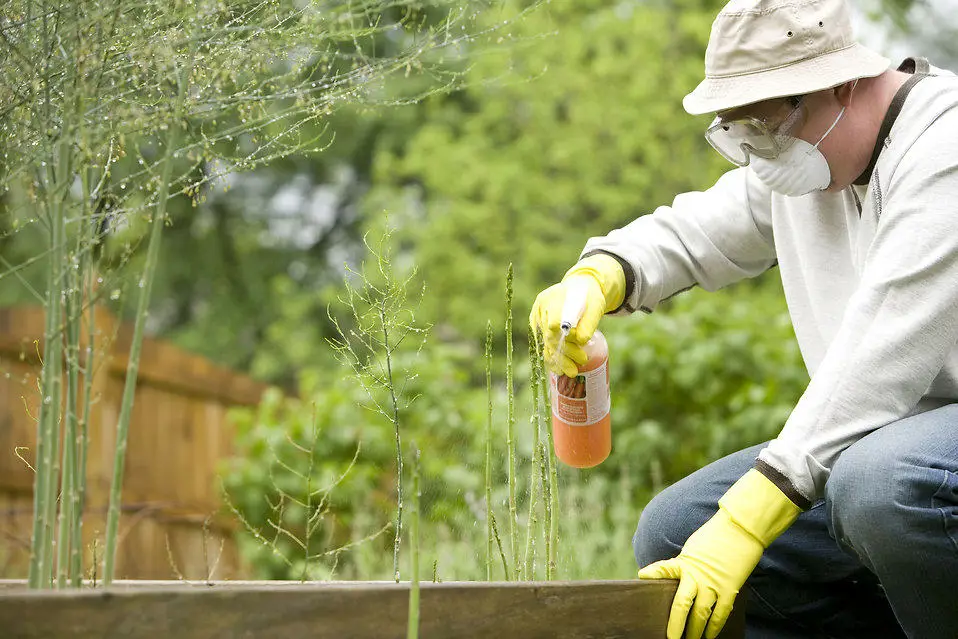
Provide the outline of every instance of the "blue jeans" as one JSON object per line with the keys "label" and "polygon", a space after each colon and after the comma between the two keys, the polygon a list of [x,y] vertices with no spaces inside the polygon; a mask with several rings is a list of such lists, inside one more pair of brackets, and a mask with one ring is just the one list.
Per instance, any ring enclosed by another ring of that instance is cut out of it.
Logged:
{"label": "blue jeans", "polygon": [[[856,442],[841,455],[827,482],[824,499],[817,502],[768,548],[745,586],[748,639],[775,639],[816,637],[853,638],[905,637],[929,639],[958,637],[958,403],[891,423]],[[639,567],[677,555],[686,539],[716,512],[718,498],[752,466],[763,444],[732,454],[703,468],[662,491],[644,509],[632,544]]]}

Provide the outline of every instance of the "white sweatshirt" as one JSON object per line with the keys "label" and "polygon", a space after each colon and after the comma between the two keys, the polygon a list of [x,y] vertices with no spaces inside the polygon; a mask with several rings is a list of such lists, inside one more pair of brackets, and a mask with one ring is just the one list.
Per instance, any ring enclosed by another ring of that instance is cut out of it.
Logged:
{"label": "white sweatshirt", "polygon": [[778,437],[760,455],[755,465],[803,509],[822,496],[829,473],[842,451],[870,432],[908,415],[958,400],[958,76],[932,68],[936,76],[926,77],[914,86],[894,123],[867,187],[850,187],[838,193],[818,192],[794,199],[769,191],[748,168],[731,169],[708,191],[679,194],[671,207],[664,206],[603,237],[590,238],[582,255],[595,251],[609,252],[631,267],[632,290],[617,315],[640,309],[650,313],[660,301],[695,284],[711,291],[741,279],[758,275],[778,262],[791,319],[811,381]]}

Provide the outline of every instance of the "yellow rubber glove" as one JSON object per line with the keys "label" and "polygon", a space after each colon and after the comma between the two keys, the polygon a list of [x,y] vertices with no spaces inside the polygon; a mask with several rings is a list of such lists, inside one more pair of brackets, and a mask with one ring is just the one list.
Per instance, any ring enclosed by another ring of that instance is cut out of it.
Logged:
{"label": "yellow rubber glove", "polygon": [[[609,255],[597,254],[582,259],[566,273],[561,282],[539,293],[534,303],[530,316],[530,325],[534,331],[542,331],[544,361],[553,372],[574,378],[578,373],[577,365],[586,364],[587,358],[582,347],[591,339],[603,315],[618,308],[623,303],[625,291],[625,275],[619,262]],[[562,348],[558,349],[561,333],[560,327],[562,310],[572,280],[585,286],[587,291],[585,306],[581,317],[575,327],[570,331]]]}
{"label": "yellow rubber glove", "polygon": [[714,639],[722,629],[732,609],[736,595],[758,563],[765,549],[795,521],[802,510],[790,500],[767,478],[753,468],[733,485],[719,501],[719,511],[689,537],[678,557],[653,563],[638,572],[639,579],[678,579],[680,583],[673,601],[667,629],[667,639],[682,639],[684,629],[686,639],[699,639],[704,631],[706,639]]}

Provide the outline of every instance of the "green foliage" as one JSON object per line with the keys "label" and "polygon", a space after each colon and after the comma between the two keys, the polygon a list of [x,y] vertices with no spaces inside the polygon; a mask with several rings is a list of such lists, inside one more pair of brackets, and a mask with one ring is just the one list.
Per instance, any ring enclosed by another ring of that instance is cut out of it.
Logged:
{"label": "green foliage", "polygon": [[[701,77],[701,61],[710,22],[719,3],[686,1],[675,4],[577,3],[530,14],[511,29],[512,45],[473,61],[463,91],[394,112],[408,127],[405,144],[378,146],[372,160],[375,185],[365,199],[365,228],[377,232],[384,224],[383,209],[395,227],[396,258],[403,268],[415,264],[427,289],[417,319],[436,325],[416,362],[399,355],[399,363],[413,368],[402,396],[416,399],[403,416],[403,437],[414,439],[422,451],[421,552],[424,567],[437,561],[442,579],[505,578],[497,547],[487,568],[488,531],[485,519],[485,431],[488,418],[483,343],[486,325],[503,326],[502,278],[508,263],[515,262],[516,347],[525,349],[525,317],[536,292],[556,280],[575,260],[586,238],[622,225],[687,190],[708,186],[725,167],[700,137],[704,122],[684,114],[679,102]],[[635,575],[629,543],[643,504],[661,488],[722,455],[775,436],[807,382],[774,272],[715,295],[693,290],[666,303],[653,315],[602,321],[610,344],[613,393],[613,454],[598,468],[582,471],[559,466],[557,578],[628,578]],[[301,388],[289,420],[305,421],[307,406],[327,401],[327,387],[339,388],[342,371],[323,363],[328,354],[299,330],[335,288],[327,280],[323,295],[310,300],[293,294],[283,299],[276,341],[278,366],[287,352],[324,384]],[[490,499],[505,552],[509,556],[508,409],[504,334],[497,332],[492,361],[493,415]],[[534,436],[529,363],[516,361],[517,509],[524,527],[528,518]],[[341,553],[339,577],[390,578],[389,550],[380,539]],[[254,443],[284,429],[284,420],[247,415],[250,437],[242,453],[247,473],[268,464],[270,451]],[[349,498],[340,504],[346,518],[365,517],[364,525],[331,546],[359,539],[389,522],[389,510]],[[340,420],[364,424],[365,434],[380,445],[391,437],[390,425],[367,410],[343,405]],[[364,447],[356,468],[379,468],[380,479],[394,475],[396,463]],[[531,577],[544,578],[544,539],[537,535],[529,544],[535,559]],[[287,574],[258,554],[254,562],[268,575]],[[322,463],[345,465],[353,451],[342,450]],[[362,473],[356,479],[360,492],[369,488]],[[349,475],[340,486],[351,495]]]}
{"label": "green foliage", "polygon": [[[379,140],[389,141],[402,128],[402,118],[385,121],[375,117],[379,107],[453,89],[460,82],[464,51],[481,52],[494,41],[501,23],[475,28],[475,7],[451,2],[356,2],[271,0],[222,3],[209,0],[139,4],[123,0],[38,4],[19,0],[6,5],[0,20],[0,242],[7,272],[0,273],[0,303],[13,304],[42,297],[45,255],[44,232],[37,210],[40,167],[51,165],[50,146],[62,141],[73,156],[69,172],[90,179],[89,206],[102,214],[98,224],[103,299],[129,318],[128,296],[136,292],[145,256],[146,221],[158,195],[163,133],[176,124],[185,127],[184,142],[176,151],[166,219],[170,226],[162,252],[150,322],[152,332],[175,337],[185,346],[231,366],[260,369],[261,376],[292,384],[291,362],[256,352],[269,336],[283,298],[281,277],[293,284],[293,291],[315,299],[342,262],[341,250],[361,237],[354,208],[367,183],[372,146]],[[182,116],[173,116],[176,72],[192,64]],[[302,204],[289,213],[290,175],[300,177]],[[316,344],[331,335],[331,326],[322,322],[308,336]],[[286,225],[269,214],[272,208],[287,216]],[[237,174],[256,170],[255,178],[237,179]],[[76,192],[66,198],[75,208]]]}
{"label": "green foliage", "polygon": [[[462,46],[481,47],[494,26],[478,38],[471,28],[475,14],[451,3],[404,3],[253,0],[227,3],[199,0],[139,4],[125,0],[35,4],[30,0],[9,2],[0,18],[0,207],[0,240],[25,237],[29,249],[10,252],[30,256],[17,265],[4,259],[3,283],[15,288],[5,299],[33,299],[45,305],[44,359],[37,433],[37,464],[30,586],[52,584],[54,545],[59,544],[58,585],[80,577],[67,534],[79,528],[81,498],[74,485],[84,455],[73,405],[79,391],[79,324],[82,310],[109,289],[111,301],[119,298],[126,287],[137,300],[127,376],[118,421],[103,578],[108,585],[113,577],[126,442],[142,338],[148,321],[151,293],[168,211],[200,206],[227,178],[292,156],[307,157],[329,146],[328,120],[341,106],[364,107],[417,99],[457,84]],[[236,243],[224,240],[225,280],[240,294],[244,293]],[[67,326],[68,397],[72,402],[61,434],[60,420],[63,326]],[[64,440],[62,506],[58,505],[60,439]],[[241,295],[243,310],[255,317],[254,296]],[[311,510],[311,472],[307,469],[305,511]],[[310,560],[311,519],[307,516],[305,562]],[[112,270],[121,276],[102,287],[92,287]],[[223,210],[212,208],[220,232],[224,229]],[[58,509],[62,508],[57,540],[52,529]],[[41,285],[42,270],[28,268],[41,261],[48,277]],[[32,227],[43,232],[23,236],[18,231]],[[254,338],[266,327],[255,325]]]}
{"label": "green foliage", "polygon": [[354,540],[364,540],[387,553],[379,539],[393,509],[393,494],[385,470],[393,461],[389,430],[366,427],[359,403],[364,399],[362,390],[341,379],[320,383],[317,378],[304,381],[304,396],[315,398],[309,401],[290,400],[277,391],[268,393],[256,411],[243,410],[235,413],[237,455],[222,473],[229,504],[241,514],[248,529],[242,536],[242,549],[262,578],[319,579],[338,574],[359,578],[351,555],[340,550]]}
{"label": "green foliage", "polygon": [[[666,204],[679,192],[708,187],[726,166],[701,138],[705,120],[685,115],[680,100],[701,79],[704,48],[719,0],[552,3],[533,11],[520,4],[297,3],[273,0],[263,3],[160,3],[123,12],[116,58],[84,39],[76,74],[90,80],[102,59],[119,65],[103,73],[108,91],[81,107],[108,119],[74,116],[75,153],[90,169],[82,211],[99,211],[100,294],[122,308],[138,285],[162,145],[157,142],[171,122],[171,77],[182,62],[192,24],[207,25],[185,107],[183,148],[176,157],[150,329],[211,358],[280,384],[296,397],[269,394],[257,409],[237,411],[237,456],[224,471],[225,491],[252,531],[241,534],[245,553],[261,577],[391,579],[398,478],[412,478],[397,465],[395,423],[367,407],[385,399],[381,385],[368,395],[337,360],[328,340],[364,325],[340,299],[343,262],[357,263],[363,235],[393,222],[397,273],[419,272],[410,285],[427,286],[416,324],[435,326],[426,348],[393,352],[396,368],[410,370],[398,390],[403,439],[421,448],[420,556],[443,579],[487,579],[485,485],[487,402],[482,344],[486,322],[503,327],[502,281],[508,263],[515,264],[515,346],[525,352],[527,311],[537,292],[557,280],[576,259],[584,241]],[[642,506],[655,491],[721,455],[775,435],[807,382],[774,274],[711,296],[694,290],[664,305],[653,315],[603,321],[612,354],[613,456],[592,471],[559,467],[557,578],[633,577],[629,542]],[[35,18],[3,32],[14,40],[1,50],[0,125],[0,253],[26,282],[0,275],[0,303],[20,301],[31,287],[42,296],[46,231],[37,220],[37,188],[25,159],[33,143],[44,145],[40,88],[23,80],[16,53],[37,23]],[[496,333],[491,364],[493,409],[490,501],[509,555],[508,431],[511,420],[505,370],[506,335]],[[517,463],[516,510],[524,527],[530,511],[530,465],[535,451],[529,364],[515,362]],[[529,538],[531,576],[545,577],[543,537]],[[109,16],[100,5],[80,22],[102,36]],[[279,14],[303,8],[303,21],[276,21]],[[481,39],[458,36],[471,28],[490,30]],[[70,70],[69,60],[52,57],[54,72]],[[497,552],[489,576],[504,578]],[[386,111],[373,107],[394,102],[416,102]],[[19,19],[31,3],[20,3],[9,14]],[[418,103],[414,99],[438,88],[442,94]]]}
{"label": "green foliage", "polygon": [[408,372],[399,366],[404,353],[418,354],[427,336],[429,327],[418,324],[416,320],[417,299],[411,299],[410,283],[415,279],[415,271],[407,276],[400,274],[393,264],[388,226],[374,248],[366,241],[371,264],[366,264],[358,271],[347,268],[348,275],[342,300],[349,311],[349,325],[329,315],[338,335],[330,343],[340,362],[351,369],[355,378],[367,393],[366,407],[393,427],[397,468],[396,475],[396,523],[394,527],[394,580],[400,581],[399,555],[403,530],[403,512],[406,495],[403,488],[403,426],[408,408],[414,399],[403,392],[410,376]]}
{"label": "green foliage", "polygon": [[[600,467],[583,471],[560,466],[559,541],[557,575],[561,578],[629,578],[633,573],[629,542],[643,504],[658,490],[717,457],[771,437],[778,431],[807,382],[778,285],[770,277],[713,295],[698,291],[675,298],[651,316],[605,319],[602,328],[609,340],[613,395],[613,454]],[[404,436],[415,439],[423,451],[421,545],[424,566],[438,559],[443,579],[486,579],[486,535],[483,506],[487,404],[479,349],[462,344],[433,341],[423,350],[404,393],[416,399],[404,416]],[[264,442],[306,429],[314,403],[321,428],[321,462],[331,477],[347,465],[355,451],[348,444],[364,441],[356,466],[335,491],[330,514],[364,525],[328,542],[331,549],[365,536],[389,521],[393,487],[383,485],[394,469],[395,455],[390,456],[391,424],[360,407],[359,387],[350,392],[327,371],[324,384],[304,387],[302,400],[292,400],[279,411],[275,396],[254,412],[244,412],[241,459],[230,483],[255,500],[270,492],[262,469],[270,467],[273,452]],[[508,512],[506,436],[508,416],[503,374],[496,374],[492,500],[499,514],[500,532]],[[516,365],[517,386],[520,512],[528,507],[528,468],[532,455],[532,403],[528,365]],[[337,575],[341,578],[387,578],[390,574],[389,549],[380,541],[341,553]],[[252,558],[263,576],[291,576],[260,549]],[[536,539],[538,558],[535,574],[544,577],[543,539]],[[503,579],[497,560],[492,567],[493,579]]]}
{"label": "green foliage", "polygon": [[708,186],[726,165],[701,139],[706,121],[686,115],[680,100],[702,77],[702,55],[717,2],[552,5],[527,17],[513,30],[519,43],[480,59],[470,68],[464,91],[425,103],[420,123],[407,146],[397,150],[384,149],[376,158],[377,186],[366,204],[371,212],[389,208],[432,293],[424,308],[429,319],[466,338],[481,339],[486,317],[474,311],[494,304],[500,292],[499,278],[510,262],[516,264],[516,316],[525,317],[537,292],[574,263],[586,239],[623,225],[684,191]]}
{"label": "green foliage", "polygon": [[745,283],[714,295],[700,290],[681,295],[653,314],[620,321],[615,318],[604,320],[602,328],[609,341],[616,430],[613,455],[624,468],[647,479],[650,490],[657,490],[721,456],[776,436],[808,382],[777,279],[774,271],[755,283]]}
{"label": "green foliage", "polygon": [[[955,37],[958,25],[953,3],[947,2],[934,2],[927,0],[864,0],[861,4],[861,8],[871,20],[871,29],[884,31],[887,39],[899,50],[904,49],[906,54],[927,57],[933,65],[955,71],[958,67],[958,41]],[[899,61],[892,59],[893,64],[897,65]]]}

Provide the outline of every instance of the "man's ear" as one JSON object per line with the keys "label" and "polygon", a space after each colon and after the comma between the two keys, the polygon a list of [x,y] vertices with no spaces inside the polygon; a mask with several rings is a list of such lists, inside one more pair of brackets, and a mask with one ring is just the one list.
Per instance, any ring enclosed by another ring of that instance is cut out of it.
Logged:
{"label": "man's ear", "polygon": [[837,101],[844,107],[850,106],[854,92],[857,86],[858,79],[856,79],[838,86],[833,89]]}

